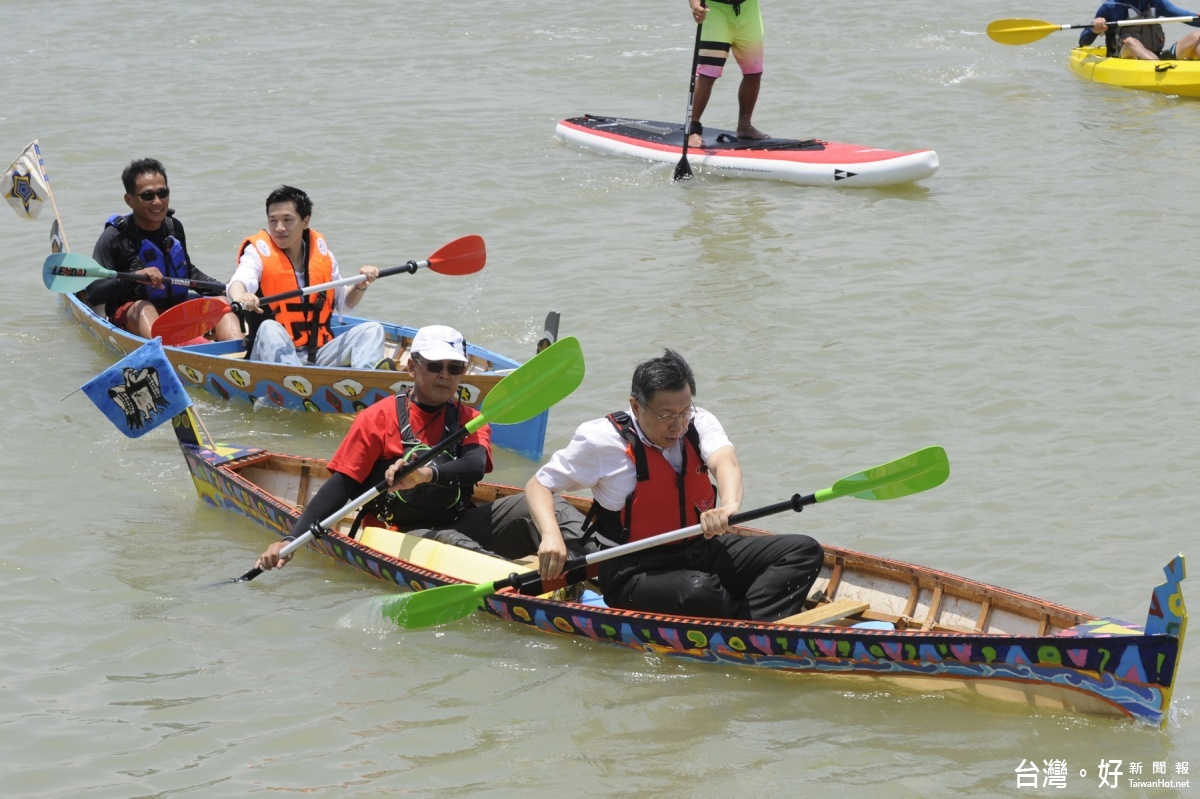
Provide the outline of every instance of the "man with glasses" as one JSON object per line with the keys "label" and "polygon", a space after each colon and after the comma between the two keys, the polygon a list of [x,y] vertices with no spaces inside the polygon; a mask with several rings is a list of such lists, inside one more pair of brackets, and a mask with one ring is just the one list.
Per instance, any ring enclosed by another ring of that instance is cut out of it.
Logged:
{"label": "man with glasses", "polygon": [[[125,216],[115,214],[110,217],[94,247],[93,258],[104,267],[118,272],[138,274],[142,283],[113,278],[97,280],[88,287],[84,299],[91,306],[104,305],[107,318],[120,328],[145,338],[150,338],[153,324],[161,312],[188,299],[188,288],[164,281],[163,277],[216,282],[192,263],[188,254],[183,226],[169,207],[170,192],[164,166],[156,159],[139,159],[130,163],[121,175],[125,190],[124,201],[133,213]],[[219,340],[242,339],[243,333],[238,317],[227,313],[217,326],[214,335]]]}
{"label": "man with glasses", "polygon": [[[413,384],[407,393],[379,401],[360,412],[329,465],[331,475],[308,504],[288,538],[271,544],[258,560],[260,569],[280,568],[287,561],[278,557],[285,543],[385,479],[392,483],[405,461],[442,442],[480,413],[460,401],[459,386],[469,364],[463,335],[451,327],[436,325],[418,329],[411,344],[408,368]],[[522,493],[477,506],[470,500],[475,486],[492,467],[490,425],[485,424],[447,453],[391,486],[391,491],[368,504],[359,521],[372,526],[386,526],[483,553],[513,559],[537,552],[540,540]],[[583,516],[561,498],[549,508],[563,534],[556,540],[576,556],[594,548],[583,535]]]}
{"label": "man with glasses", "polygon": [[693,405],[696,387],[693,372],[681,355],[669,349],[660,357],[641,362],[634,372],[628,409],[582,424],[567,447],[555,453],[526,485],[527,502],[543,539],[539,549],[539,572],[545,580],[558,576],[567,557],[554,510],[555,493],[590,489],[595,503],[585,526],[601,547],[611,547],[698,524],[702,525],[702,535],[600,563],[599,580],[608,606],[649,612],[772,621],[800,612],[823,563],[823,550],[815,540],[805,535],[743,535],[728,523],[743,499],[742,475],[735,451],[716,416]]}
{"label": "man with glasses", "polygon": [[301,366],[303,360],[319,366],[349,366],[363,369],[392,368],[384,357],[385,331],[379,322],[362,322],[334,336],[331,325],[332,314],[355,308],[380,272],[376,266],[364,265],[358,270],[366,279],[349,290],[341,286],[263,306],[259,299],[340,280],[340,268],[322,235],[309,227],[313,204],[305,191],[284,184],[270,193],[266,200],[267,227],[245,240],[239,249],[239,261],[228,287],[228,296],[256,315],[249,318],[252,339],[248,344],[250,360]]}

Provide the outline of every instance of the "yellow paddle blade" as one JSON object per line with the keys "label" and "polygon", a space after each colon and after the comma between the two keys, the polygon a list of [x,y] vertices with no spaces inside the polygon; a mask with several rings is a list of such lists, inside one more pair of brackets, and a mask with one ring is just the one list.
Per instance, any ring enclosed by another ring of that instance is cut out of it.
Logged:
{"label": "yellow paddle blade", "polygon": [[993,21],[988,25],[987,34],[992,40],[1002,44],[1011,45],[1022,45],[1037,41],[1055,32],[1071,26],[1064,26],[1031,19],[1008,19]]}

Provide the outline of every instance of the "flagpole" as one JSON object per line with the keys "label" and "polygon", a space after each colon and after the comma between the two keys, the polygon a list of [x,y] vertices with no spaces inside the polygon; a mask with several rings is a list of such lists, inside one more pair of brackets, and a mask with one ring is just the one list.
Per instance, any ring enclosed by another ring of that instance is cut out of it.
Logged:
{"label": "flagpole", "polygon": [[65,226],[62,222],[50,182],[45,169],[43,159],[38,141],[35,139],[32,143],[37,156],[38,166],[47,189],[59,228],[59,232],[62,237],[63,243],[64,251],[70,252],[69,243],[65,231]]}

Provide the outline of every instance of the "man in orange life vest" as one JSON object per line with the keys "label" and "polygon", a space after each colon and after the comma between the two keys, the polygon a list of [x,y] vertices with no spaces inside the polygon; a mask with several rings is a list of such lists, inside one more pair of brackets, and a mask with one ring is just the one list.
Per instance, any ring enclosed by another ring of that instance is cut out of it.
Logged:
{"label": "man in orange life vest", "polygon": [[[187,251],[183,226],[169,207],[170,192],[164,167],[158,160],[146,158],[132,161],[121,174],[125,190],[124,201],[132,213],[126,216],[112,214],[94,247],[93,260],[112,271],[138,274],[145,282],[135,282],[113,278],[95,281],[86,289],[85,300],[89,305],[104,305],[107,318],[118,327],[145,338],[151,338],[153,324],[161,312],[188,299],[188,290],[185,286],[164,282],[163,277],[215,282],[193,264]],[[242,339],[243,332],[236,314],[224,314],[215,329],[214,337],[219,340]]]}
{"label": "man in orange life vest", "polygon": [[[310,364],[370,369],[377,367],[384,358],[384,329],[378,322],[364,322],[333,337],[330,322],[333,313],[355,308],[380,271],[375,266],[365,265],[358,271],[367,278],[349,290],[344,286],[271,304],[272,318],[261,320],[255,330],[255,318],[250,319],[253,337],[249,359],[300,366],[302,355]],[[285,185],[271,192],[266,201],[267,228],[246,239],[239,248],[239,262],[228,286],[228,296],[248,310],[263,315],[264,311],[258,299],[341,279],[338,263],[322,235],[308,227],[313,205],[305,191]]]}
{"label": "man in orange life vest", "polygon": [[604,548],[699,524],[703,535],[600,563],[599,580],[607,604],[613,607],[652,612],[773,621],[799,612],[823,564],[823,550],[815,540],[805,535],[740,536],[728,523],[743,499],[742,477],[736,454],[720,423],[710,412],[694,407],[695,381],[691,368],[679,354],[669,349],[661,356],[639,364],[634,373],[628,410],[582,424],[567,447],[555,453],[525,486],[528,504],[542,537],[539,553],[539,573],[547,580],[560,574],[566,555],[553,511],[555,493],[590,488],[595,502],[587,527]]}
{"label": "man in orange life vest", "polygon": [[[434,325],[420,328],[414,336],[408,368],[414,383],[408,393],[381,400],[358,413],[352,427],[328,465],[332,474],[305,508],[290,537],[270,545],[259,558],[259,569],[279,568],[287,561],[278,556],[285,543],[384,479],[393,482],[407,452],[420,455],[422,448],[438,444],[478,415],[478,411],[462,403],[457,392],[468,362],[465,342],[459,332],[447,326]],[[366,506],[363,520],[367,525],[392,527],[445,543],[507,558],[521,558],[537,551],[540,540],[522,493],[477,505],[470,500],[475,486],[492,467],[490,425],[485,424],[446,454],[419,469]],[[557,518],[573,556],[597,548],[582,534],[583,516],[561,498],[550,512]]]}

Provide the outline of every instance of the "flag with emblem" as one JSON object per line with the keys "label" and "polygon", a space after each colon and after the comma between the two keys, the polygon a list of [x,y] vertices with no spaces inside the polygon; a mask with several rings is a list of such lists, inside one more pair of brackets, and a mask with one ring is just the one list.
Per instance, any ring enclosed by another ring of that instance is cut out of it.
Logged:
{"label": "flag with emblem", "polygon": [[36,219],[44,204],[51,196],[37,139],[29,144],[3,175],[0,179],[0,191],[19,216],[29,219]]}
{"label": "flag with emblem", "polygon": [[165,355],[160,339],[156,337],[84,385],[81,389],[121,432],[132,439],[141,436],[190,407],[191,401]]}

